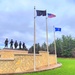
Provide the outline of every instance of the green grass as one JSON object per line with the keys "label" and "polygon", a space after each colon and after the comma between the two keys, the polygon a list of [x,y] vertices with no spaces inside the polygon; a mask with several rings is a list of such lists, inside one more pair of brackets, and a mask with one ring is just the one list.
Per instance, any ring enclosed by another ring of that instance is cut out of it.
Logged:
{"label": "green grass", "polygon": [[55,70],[50,70],[46,71],[33,73],[23,74],[15,74],[18,75],[75,75],[75,59],[71,58],[58,58],[58,62],[62,63],[62,66],[59,68],[53,69]]}

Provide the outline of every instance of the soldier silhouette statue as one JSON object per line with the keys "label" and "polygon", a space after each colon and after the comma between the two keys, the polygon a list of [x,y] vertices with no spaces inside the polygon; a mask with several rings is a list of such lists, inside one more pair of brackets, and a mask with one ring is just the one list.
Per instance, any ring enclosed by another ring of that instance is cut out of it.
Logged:
{"label": "soldier silhouette statue", "polygon": [[21,46],[22,44],[20,40],[19,45],[19,49],[21,49]]}
{"label": "soldier silhouette statue", "polygon": [[10,44],[10,48],[13,49],[13,42],[14,44],[13,39],[11,39]]}
{"label": "soldier silhouette statue", "polygon": [[8,47],[8,39],[7,37],[4,43],[5,43],[5,48]]}
{"label": "soldier silhouette statue", "polygon": [[15,49],[17,49],[18,44],[17,41],[17,39],[14,44]]}
{"label": "soldier silhouette statue", "polygon": [[27,50],[25,43],[23,41],[22,47],[23,45],[23,50]]}

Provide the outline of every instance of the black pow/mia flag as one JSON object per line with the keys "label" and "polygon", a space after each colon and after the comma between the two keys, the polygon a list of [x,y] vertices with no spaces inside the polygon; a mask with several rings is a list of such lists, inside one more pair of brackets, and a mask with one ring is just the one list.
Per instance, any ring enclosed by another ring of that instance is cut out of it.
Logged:
{"label": "black pow/mia flag", "polygon": [[46,16],[46,10],[36,10],[37,14],[37,16]]}

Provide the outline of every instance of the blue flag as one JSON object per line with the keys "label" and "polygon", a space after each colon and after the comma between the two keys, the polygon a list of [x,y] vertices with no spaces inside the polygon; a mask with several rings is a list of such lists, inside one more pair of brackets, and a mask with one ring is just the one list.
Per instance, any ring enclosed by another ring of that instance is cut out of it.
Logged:
{"label": "blue flag", "polygon": [[61,31],[61,28],[59,28],[55,27],[55,31]]}

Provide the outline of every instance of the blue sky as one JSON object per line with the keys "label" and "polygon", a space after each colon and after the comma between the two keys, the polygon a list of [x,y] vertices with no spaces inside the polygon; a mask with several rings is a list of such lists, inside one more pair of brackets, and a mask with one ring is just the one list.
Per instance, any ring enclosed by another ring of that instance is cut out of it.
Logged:
{"label": "blue sky", "polygon": [[[56,17],[51,19],[49,17],[48,20],[48,27],[49,45],[52,41],[53,43],[53,27],[52,27],[53,25],[57,27],[61,27],[62,29],[62,31],[60,32],[56,32],[56,39],[57,37],[59,38],[63,35],[71,35],[74,39],[75,35],[75,32],[74,34],[75,30],[75,0],[0,0],[0,47],[4,47],[4,41],[7,37],[9,40],[9,42],[12,38],[15,42],[16,39],[19,43],[19,41],[25,42],[27,47],[29,48],[32,44],[33,46],[34,32],[33,34],[34,30],[34,6],[36,6],[36,10],[47,10],[47,13],[52,13],[56,15]],[[40,42],[38,43],[42,44],[44,42],[46,42],[46,17],[44,17],[40,16],[42,17],[37,17],[36,20],[36,43]]]}

